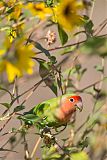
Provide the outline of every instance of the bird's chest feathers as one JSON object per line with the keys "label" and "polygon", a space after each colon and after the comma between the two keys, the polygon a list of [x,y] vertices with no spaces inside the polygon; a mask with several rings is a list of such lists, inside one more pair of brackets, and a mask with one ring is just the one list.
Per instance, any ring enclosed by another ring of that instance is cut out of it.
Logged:
{"label": "bird's chest feathers", "polygon": [[72,103],[68,100],[63,100],[60,105],[61,106],[57,109],[56,113],[56,117],[61,121],[69,121],[72,115],[76,110],[76,109],[75,105],[71,104]]}

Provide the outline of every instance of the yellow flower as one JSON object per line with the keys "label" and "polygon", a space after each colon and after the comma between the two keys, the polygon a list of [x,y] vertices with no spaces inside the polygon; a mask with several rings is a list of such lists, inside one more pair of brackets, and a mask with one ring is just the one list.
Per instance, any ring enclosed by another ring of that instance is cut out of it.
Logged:
{"label": "yellow flower", "polygon": [[17,2],[19,3],[15,4],[12,6],[13,8],[12,12],[8,15],[8,16],[9,21],[11,19],[18,20],[19,16],[20,17],[22,10],[22,3],[21,2]]}
{"label": "yellow flower", "polygon": [[0,2],[0,16],[2,14],[4,9],[5,9],[4,4],[3,2]]}
{"label": "yellow flower", "polygon": [[4,5],[4,3],[0,1],[0,10]]}
{"label": "yellow flower", "polygon": [[16,30],[10,29],[8,30],[7,31],[8,34],[11,44],[13,40],[17,37],[17,33]]}
{"label": "yellow flower", "polygon": [[32,49],[33,49],[33,46],[31,45],[25,45],[27,46],[20,44],[19,43],[19,48],[16,49],[16,53],[18,57],[17,63],[16,64],[17,68],[19,68],[21,74],[23,74],[24,71],[29,74],[32,74],[33,72],[32,67],[34,66],[34,62],[32,61],[31,57],[34,56],[34,53]]}
{"label": "yellow flower", "polygon": [[18,1],[16,0],[8,0],[7,3],[8,6],[11,7]]}
{"label": "yellow flower", "polygon": [[0,72],[1,72],[5,71],[7,73],[8,81],[12,83],[16,76],[19,77],[23,75],[25,73],[31,74],[33,73],[33,69],[34,63],[32,59],[30,58],[35,55],[34,51],[31,49],[33,49],[33,45],[29,44],[30,45],[24,45],[24,41],[23,37],[22,39],[17,39],[15,40],[11,43],[10,44],[9,38],[6,37],[6,42],[5,40],[4,47],[6,48],[0,50]]}
{"label": "yellow flower", "polygon": [[79,11],[84,9],[82,2],[80,2],[76,0],[65,0],[67,1],[61,0],[60,4],[57,7],[56,13],[55,13],[57,18],[57,22],[65,29],[69,31],[73,31],[71,30],[75,29],[76,26],[81,26],[83,24],[83,20],[82,16],[78,13]]}
{"label": "yellow flower", "polygon": [[25,30],[24,31],[25,27],[24,23],[17,25],[14,27],[12,27],[7,30],[7,34],[9,38],[11,43],[12,43],[12,42],[15,38],[19,37],[23,34]]}
{"label": "yellow flower", "polygon": [[31,13],[35,16],[37,16],[42,19],[46,18],[47,15],[51,15],[52,14],[52,10],[48,7],[45,6],[45,3],[41,2],[39,3],[29,3],[26,5],[26,9],[29,9]]}
{"label": "yellow flower", "polygon": [[20,70],[14,65],[8,61],[5,61],[5,67],[7,75],[9,82],[13,82],[13,81],[17,75],[18,78],[19,77],[21,76]]}
{"label": "yellow flower", "polygon": [[6,49],[1,48],[0,51],[0,73],[4,71],[5,69],[5,61],[4,56],[6,52]]}
{"label": "yellow flower", "polygon": [[8,14],[7,18],[8,16],[8,20],[15,19],[13,20],[18,20],[19,16],[20,17],[22,10],[22,6],[23,8],[22,2],[18,0],[8,0],[6,4],[6,8],[8,12],[9,10],[12,11]]}

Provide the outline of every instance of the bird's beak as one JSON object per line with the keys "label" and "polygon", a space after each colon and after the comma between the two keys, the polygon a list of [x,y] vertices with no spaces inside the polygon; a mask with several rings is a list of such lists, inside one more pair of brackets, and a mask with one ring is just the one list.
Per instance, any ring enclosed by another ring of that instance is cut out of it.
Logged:
{"label": "bird's beak", "polygon": [[80,113],[83,109],[83,105],[82,101],[80,101],[76,104],[77,108],[78,110],[79,108]]}

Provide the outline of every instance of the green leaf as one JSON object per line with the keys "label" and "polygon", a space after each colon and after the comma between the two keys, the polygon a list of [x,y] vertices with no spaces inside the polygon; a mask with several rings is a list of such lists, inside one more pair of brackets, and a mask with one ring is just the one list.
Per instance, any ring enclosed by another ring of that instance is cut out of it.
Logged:
{"label": "green leaf", "polygon": [[48,63],[44,61],[38,61],[40,66],[39,67],[39,72],[41,77],[44,81],[47,86],[53,91],[56,96],[57,96],[57,86],[56,79],[54,73],[54,71],[52,71],[52,67],[51,63]]}
{"label": "green leaf", "polygon": [[54,81],[51,85],[50,87],[52,91],[53,91],[56,96],[57,96],[57,83]]}
{"label": "green leaf", "polygon": [[73,75],[76,71],[76,68],[74,66],[73,68],[69,68],[67,69],[63,72],[63,76],[67,76],[69,73],[69,75]]}
{"label": "green leaf", "polygon": [[42,159],[45,160],[56,160],[61,159],[61,154],[59,154],[55,146],[51,146],[50,148],[44,147],[43,154],[42,155]]}
{"label": "green leaf", "polygon": [[97,71],[102,72],[104,71],[104,67],[101,65],[95,65],[94,67]]}
{"label": "green leaf", "polygon": [[9,90],[0,86],[0,90],[7,92],[10,96],[12,99],[13,97],[13,96]]}
{"label": "green leaf", "polygon": [[10,144],[12,144],[16,142],[16,137],[15,136],[11,136],[9,140]]}
{"label": "green leaf", "polygon": [[78,149],[80,147],[82,150],[87,147],[88,147],[89,143],[89,138],[87,137],[83,138],[85,139],[81,139],[81,140],[78,144]]}
{"label": "green leaf", "polygon": [[14,12],[14,6],[13,8],[9,8],[6,12],[9,14],[12,14],[10,13]]}
{"label": "green leaf", "polygon": [[54,0],[45,0],[45,2],[47,6],[48,7],[52,7],[54,2],[52,1]]}
{"label": "green leaf", "polygon": [[14,108],[14,112],[18,112],[26,108],[24,107],[26,106],[20,105]]}
{"label": "green leaf", "polygon": [[87,127],[91,128],[95,126],[95,124],[97,124],[99,122],[100,116],[101,113],[98,112],[96,113],[92,116],[90,116],[90,117],[87,123],[86,122]]}
{"label": "green leaf", "polygon": [[50,59],[51,56],[48,50],[47,50],[43,47],[42,46],[40,43],[30,40],[29,41],[33,43],[37,49],[38,49],[42,52]]}
{"label": "green leaf", "polygon": [[[38,49],[45,54],[48,58],[49,60],[50,58],[50,62],[53,64],[57,63],[56,57],[55,56],[51,56],[51,55],[48,50],[47,50],[43,47],[42,46],[40,43],[32,41],[31,39],[30,42],[34,42],[33,43],[37,49]],[[36,60],[40,58],[31,57]]]}
{"label": "green leaf", "polygon": [[60,90],[62,86],[62,84],[61,79],[59,78],[57,78],[57,83]]}
{"label": "green leaf", "polygon": [[12,132],[14,133],[18,130],[16,128],[12,128]]}
{"label": "green leaf", "polygon": [[79,73],[82,67],[81,64],[77,63],[79,64],[76,64],[75,66],[77,73]]}
{"label": "green leaf", "polygon": [[72,53],[76,48],[76,46],[69,46],[71,47],[67,47],[62,50],[57,52],[57,54],[66,55],[64,54]]}
{"label": "green leaf", "polygon": [[79,73],[77,77],[79,81],[80,81],[84,74],[87,70],[85,67],[84,69],[82,69]]}
{"label": "green leaf", "polygon": [[52,64],[56,64],[57,62],[57,61],[55,56],[51,56],[50,59]]}
{"label": "green leaf", "polygon": [[105,37],[94,37],[90,38],[83,44],[81,48],[81,52],[89,55],[98,55],[102,57],[103,57],[107,56],[107,41]]}
{"label": "green leaf", "polygon": [[7,103],[0,103],[0,104],[4,106],[8,109],[12,106],[11,105]]}
{"label": "green leaf", "polygon": [[89,158],[87,154],[85,154],[87,153],[83,151],[78,153],[73,153],[71,157],[72,157],[72,160],[89,160]]}
{"label": "green leaf", "polygon": [[22,120],[27,124],[32,124],[30,125],[34,124],[34,123],[39,121],[39,117],[35,116],[37,115],[31,114],[25,114],[27,115],[20,116],[17,118]]}
{"label": "green leaf", "polygon": [[59,35],[62,45],[64,45],[68,40],[68,36],[66,32],[64,31],[60,25],[58,25],[58,31]]}
{"label": "green leaf", "polygon": [[89,39],[88,40],[88,41],[84,43],[86,47],[88,47],[90,49],[96,49],[102,46],[103,45],[104,45],[106,39],[101,37],[94,37]]}
{"label": "green leaf", "polygon": [[92,20],[90,20],[88,16],[85,15],[84,17],[85,21],[85,25],[84,26],[86,33],[88,37],[92,36],[93,32],[93,25],[94,27]]}
{"label": "green leaf", "polygon": [[101,98],[103,99],[99,98],[96,103],[94,112],[95,112],[103,107],[105,103],[105,101],[106,95],[105,97]]}

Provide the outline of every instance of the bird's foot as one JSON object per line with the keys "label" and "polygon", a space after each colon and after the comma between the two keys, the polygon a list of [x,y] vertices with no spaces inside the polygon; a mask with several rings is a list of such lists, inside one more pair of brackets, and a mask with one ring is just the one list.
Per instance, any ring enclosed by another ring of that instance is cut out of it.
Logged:
{"label": "bird's foot", "polygon": [[68,124],[63,125],[64,127],[64,128],[58,131],[57,127],[56,129],[55,127],[55,131],[58,132],[52,135],[57,135],[64,131],[66,129],[67,125]]}
{"label": "bird's foot", "polygon": [[40,130],[41,139],[44,135],[44,134],[48,134],[47,133],[51,134],[51,130],[50,127],[46,126],[46,127]]}

